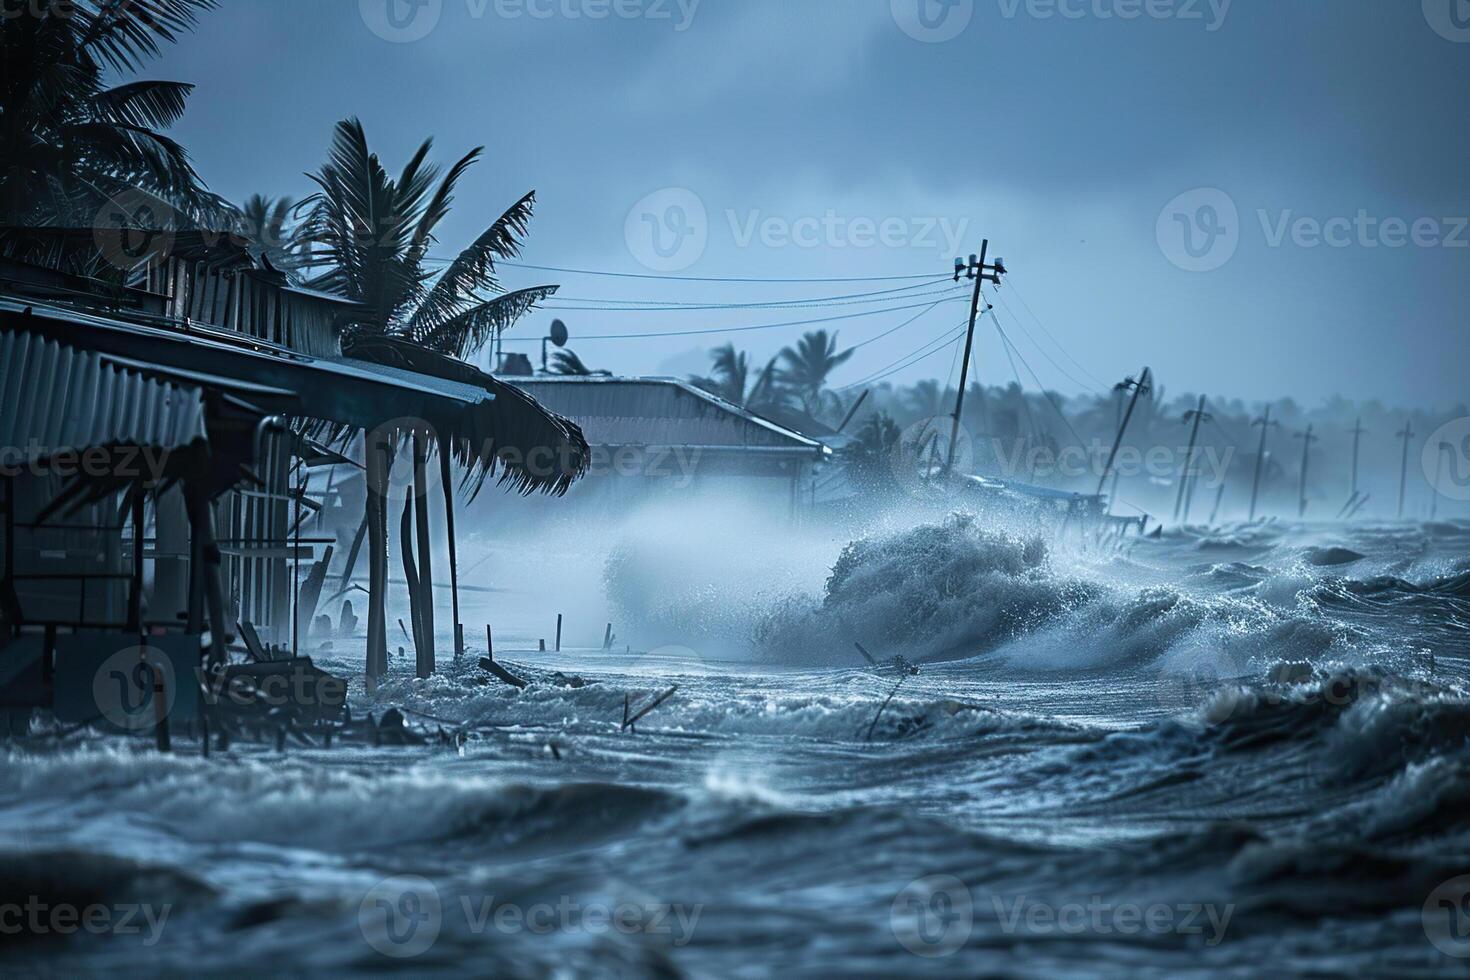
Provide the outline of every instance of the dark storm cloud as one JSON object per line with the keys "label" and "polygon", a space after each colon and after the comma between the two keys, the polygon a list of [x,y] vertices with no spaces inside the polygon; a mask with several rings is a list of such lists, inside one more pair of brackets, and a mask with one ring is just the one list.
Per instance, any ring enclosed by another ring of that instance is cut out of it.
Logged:
{"label": "dark storm cloud", "polygon": [[[688,188],[705,210],[704,244],[682,274],[790,276],[946,272],[951,260],[945,227],[964,231],[964,252],[988,235],[1015,271],[1016,289],[1077,358],[1105,381],[1150,361],[1173,393],[1198,388],[1253,397],[1291,393],[1308,402],[1338,391],[1413,402],[1462,400],[1470,340],[1463,321],[1470,304],[1470,234],[1454,226],[1470,209],[1463,171],[1470,144],[1459,103],[1470,53],[1445,0],[1394,3],[1303,0],[948,0],[804,0],[441,0],[397,1],[397,21],[383,20],[387,0],[229,3],[151,73],[200,83],[181,135],[215,188],[237,198],[255,191],[305,194],[335,119],[357,113],[391,163],[431,133],[444,156],[485,143],[488,158],[462,186],[444,245],[464,242],[527,188],[541,196],[527,258],[545,264],[648,272],[627,239],[629,209],[662,188]],[[722,317],[585,313],[567,317],[585,335],[797,319],[743,312]],[[564,278],[565,296],[763,300],[790,294]],[[589,364],[642,372],[706,342],[701,339],[582,344]],[[943,310],[859,352],[843,381],[878,370],[963,317]],[[1201,189],[1221,190],[1236,219],[1216,245],[1202,207]],[[837,323],[849,343],[876,336],[908,313]],[[1009,380],[998,340],[986,333],[978,363],[990,381]],[[788,329],[736,337],[762,357],[790,338]],[[1077,390],[1020,337],[1021,347],[1048,385]],[[1209,252],[1202,272],[1170,237],[1176,227]],[[941,354],[896,379],[944,373],[951,359]],[[863,232],[886,224],[895,236],[867,246]],[[1008,296],[1018,332],[1030,321]],[[539,337],[543,313],[522,331]]]}

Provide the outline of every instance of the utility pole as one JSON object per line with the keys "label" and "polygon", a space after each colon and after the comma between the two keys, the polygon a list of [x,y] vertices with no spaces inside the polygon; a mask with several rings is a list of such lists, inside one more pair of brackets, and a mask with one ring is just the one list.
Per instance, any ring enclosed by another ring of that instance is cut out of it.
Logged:
{"label": "utility pole", "polygon": [[1313,443],[1320,440],[1313,433],[1313,427],[1310,423],[1304,433],[1300,433],[1295,436],[1303,440],[1303,455],[1301,467],[1299,494],[1299,520],[1304,517],[1308,504],[1306,494],[1307,479],[1310,448]]}
{"label": "utility pole", "polygon": [[951,475],[954,463],[965,395],[972,356],[973,340],[977,321],[979,317],[983,283],[988,281],[1000,286],[1001,278],[1006,272],[1003,259],[998,258],[993,265],[986,265],[989,242],[985,239],[979,256],[970,255],[968,265],[963,259],[955,258],[954,280],[957,284],[963,274],[974,281],[971,310],[953,421],[951,437],[944,472],[946,479]]}
{"label": "utility pole", "polygon": [[1133,392],[1128,408],[1121,422],[1108,458],[1100,477],[1096,495],[1101,497],[1109,474],[1115,461],[1128,426],[1140,397],[1151,390],[1151,370],[1146,366],[1142,371],[1138,381],[1128,378],[1119,385],[1124,390],[1131,387]]}
{"label": "utility pole", "polygon": [[1361,436],[1367,433],[1361,423],[1361,418],[1359,416],[1352,431],[1353,435],[1352,464],[1350,487],[1350,498],[1357,496],[1359,488],[1358,484],[1359,470],[1360,448]]}
{"label": "utility pole", "polygon": [[1266,446],[1268,430],[1272,427],[1279,427],[1279,422],[1273,422],[1270,417],[1271,407],[1268,403],[1262,418],[1255,420],[1252,425],[1261,427],[1261,437],[1256,462],[1248,521],[1254,523],[1257,506],[1263,464],[1266,453]]}
{"label": "utility pole", "polygon": [[1441,480],[1443,472],[1443,466],[1446,453],[1451,453],[1455,450],[1453,444],[1447,441],[1441,441],[1438,445],[1438,451],[1436,461],[1435,477],[1431,489],[1431,499],[1430,522],[1437,520],[1437,504],[1440,493]]}
{"label": "utility pole", "polygon": [[1402,519],[1404,514],[1407,480],[1408,461],[1410,441],[1417,434],[1412,431],[1412,419],[1406,419],[1404,428],[1395,435],[1404,441],[1403,450],[1400,487],[1397,518]]}
{"label": "utility pole", "polygon": [[1186,488],[1191,482],[1193,478],[1195,450],[1200,424],[1209,417],[1205,412],[1206,398],[1202,395],[1199,400],[1198,410],[1185,413],[1182,422],[1186,424],[1193,422],[1186,459],[1181,477],[1174,512],[1174,521],[1179,522],[1182,510],[1184,516],[1184,522],[1187,523],[1188,508],[1185,504]]}

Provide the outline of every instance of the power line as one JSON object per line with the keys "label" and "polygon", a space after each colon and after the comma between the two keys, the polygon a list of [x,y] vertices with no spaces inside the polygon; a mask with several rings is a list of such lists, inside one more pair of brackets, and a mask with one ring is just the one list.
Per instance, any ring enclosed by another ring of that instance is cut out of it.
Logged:
{"label": "power line", "polygon": [[[1069,431],[1080,448],[1086,449],[1086,445],[1050,392],[1046,389],[1020,351],[1016,349],[1015,354],[1027,368],[1028,372],[1032,377],[1041,393],[1057,414]],[[993,317],[997,330],[1005,344],[1009,347],[1014,347],[999,322],[997,318]]]}
{"label": "power line", "polygon": [[[1080,380],[1072,374],[1052,357],[1042,345],[1035,341],[1018,318],[1013,322],[1017,328],[1058,371],[1069,380],[1085,391],[1096,394],[1103,394],[1091,384]],[[1009,315],[1014,315],[1004,298],[1000,297],[1003,305]]]}
{"label": "power line", "polygon": [[944,341],[958,339],[958,332],[966,328],[967,320],[945,331],[938,337],[907,353],[870,375],[835,390],[842,391],[874,382],[925,359],[943,349]]}
{"label": "power line", "polygon": [[[577,341],[602,340],[617,340],[736,333],[827,323],[916,309],[931,309],[940,304],[954,300],[941,300],[934,303],[922,303],[836,315],[827,317],[785,322],[731,327],[720,327],[699,329],[599,335],[577,335]],[[506,341],[510,343],[519,342],[533,342],[528,339],[521,341]]]}
{"label": "power line", "polygon": [[[908,281],[924,280],[933,278],[932,273],[894,276],[767,278],[753,277],[709,277],[664,275],[641,273],[629,273],[547,266],[513,261],[501,261],[496,265],[538,271],[591,276],[667,281],[736,283],[834,283]],[[427,261],[447,264],[454,260],[440,257],[428,257]]]}
{"label": "power line", "polygon": [[[898,296],[879,294],[854,294],[870,298],[829,297],[806,300],[779,300],[744,303],[687,303],[672,301],[628,300],[556,297],[555,304],[547,303],[540,309],[572,311],[615,312],[683,312],[734,309],[795,309],[849,306],[914,299],[956,293],[952,287]],[[606,304],[622,304],[641,303],[658,305],[630,305],[614,306],[606,305],[562,306],[561,303]]]}
{"label": "power line", "polygon": [[1063,354],[1069,360],[1085,375],[1090,378],[1101,390],[1106,391],[1110,386],[1093,375],[1082,363],[1072,356],[1065,346],[1060,343],[1034,312],[1021,294],[1015,289],[1013,279],[1010,284],[1012,290],[1023,307],[1044,334]]}

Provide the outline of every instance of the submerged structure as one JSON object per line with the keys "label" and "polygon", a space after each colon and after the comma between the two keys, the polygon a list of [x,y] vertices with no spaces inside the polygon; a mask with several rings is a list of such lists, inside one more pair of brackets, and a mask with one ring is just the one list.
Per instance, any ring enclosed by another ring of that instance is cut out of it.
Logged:
{"label": "submerged structure", "polygon": [[[187,715],[197,710],[198,669],[220,673],[233,662],[288,661],[313,619],[332,545],[303,531],[308,518],[332,497],[339,470],[364,471],[368,490],[351,561],[366,542],[369,571],[366,671],[370,681],[386,671],[388,468],[398,452],[410,453],[419,473],[437,453],[447,514],[453,584],[453,501],[456,484],[471,493],[492,476],[524,492],[562,493],[586,468],[587,447],[576,425],[544,410],[523,393],[459,361],[386,336],[343,356],[342,337],[364,310],[340,296],[300,287],[227,235],[196,231],[143,234],[126,251],[92,229],[0,229],[0,628],[0,709],[20,728],[35,707],[53,708],[64,721],[114,721],[101,693],[117,674],[119,705],[142,703],[169,678],[168,710]],[[415,597],[432,609],[427,520],[418,525]],[[434,671],[432,642],[418,653],[420,674]],[[119,654],[125,662],[116,671],[103,668]],[[451,480],[451,462],[461,465],[463,479]]]}

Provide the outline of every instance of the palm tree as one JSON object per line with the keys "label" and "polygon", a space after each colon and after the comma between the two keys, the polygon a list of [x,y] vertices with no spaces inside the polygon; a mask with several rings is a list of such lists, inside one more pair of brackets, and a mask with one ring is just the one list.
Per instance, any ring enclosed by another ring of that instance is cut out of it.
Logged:
{"label": "palm tree", "polygon": [[829,374],[850,358],[856,349],[837,352],[837,332],[829,335],[825,329],[804,334],[796,346],[783,348],[779,356],[783,364],[779,379],[796,394],[809,414],[815,415],[823,405],[822,396]]}
{"label": "palm tree", "polygon": [[849,480],[855,487],[868,492],[881,492],[892,489],[894,484],[893,457],[899,446],[902,434],[898,424],[885,412],[879,411],[867,419],[855,432],[853,441],[842,447],[838,453]]}
{"label": "palm tree", "polygon": [[367,337],[395,338],[455,359],[465,359],[560,287],[540,286],[499,295],[494,261],[517,256],[533,210],[534,192],[527,193],[436,275],[427,266],[436,228],[448,213],[456,184],[484,151],[476,147],[457,162],[439,179],[439,169],[426,162],[433,140],[425,140],[395,181],[369,149],[363,125],[356,118],[337,123],[328,163],[310,177],[322,190],[304,203],[312,205],[305,232],[313,245],[312,265],[329,264],[329,271],[311,281],[312,286],[350,297],[369,308],[358,329],[343,340],[348,348]]}
{"label": "palm tree", "polygon": [[228,204],[207,192],[180,144],[160,133],[180,119],[193,86],[171,81],[132,81],[109,87],[104,83],[107,72],[131,72],[195,24],[198,13],[215,8],[217,0],[69,0],[65,3],[10,4],[0,22],[0,61],[6,66],[0,88],[0,222],[12,225],[92,225],[108,202],[131,192],[120,208],[128,222],[150,223],[175,218],[211,222],[230,214]]}
{"label": "palm tree", "polygon": [[737,406],[744,406],[748,400],[746,390],[749,374],[748,356],[743,352],[738,352],[732,342],[712,351],[712,370],[710,376],[690,376],[691,383]]}
{"label": "palm tree", "polygon": [[[356,118],[338,123],[327,163],[311,177],[321,190],[305,203],[311,207],[305,232],[314,249],[310,264],[330,267],[308,284],[356,300],[365,309],[342,339],[345,355],[478,386],[495,393],[495,400],[468,413],[453,432],[430,433],[417,429],[388,433],[367,445],[368,513],[372,594],[369,606],[369,677],[386,671],[386,639],[382,611],[387,584],[387,471],[400,443],[407,441],[413,452],[416,483],[432,450],[437,448],[447,508],[453,504],[448,464],[451,454],[468,468],[465,484],[473,494],[494,471],[521,491],[561,493],[586,470],[588,445],[575,424],[545,411],[522,391],[498,381],[463,361],[558,287],[544,286],[498,295],[495,261],[517,256],[532,210],[534,193],[527,193],[436,275],[426,268],[436,228],[448,212],[455,186],[480,155],[480,147],[463,156],[442,176],[427,160],[433,141],[424,141],[395,180],[368,147],[365,131]],[[432,583],[426,494],[416,491],[419,563],[411,594],[422,674],[433,670]],[[451,530],[451,572],[455,562]]]}
{"label": "palm tree", "polygon": [[302,228],[290,224],[295,204],[290,197],[275,198],[255,193],[240,207],[237,224],[240,232],[254,253],[278,270],[291,273],[302,267],[306,260],[306,244],[302,238]]}

